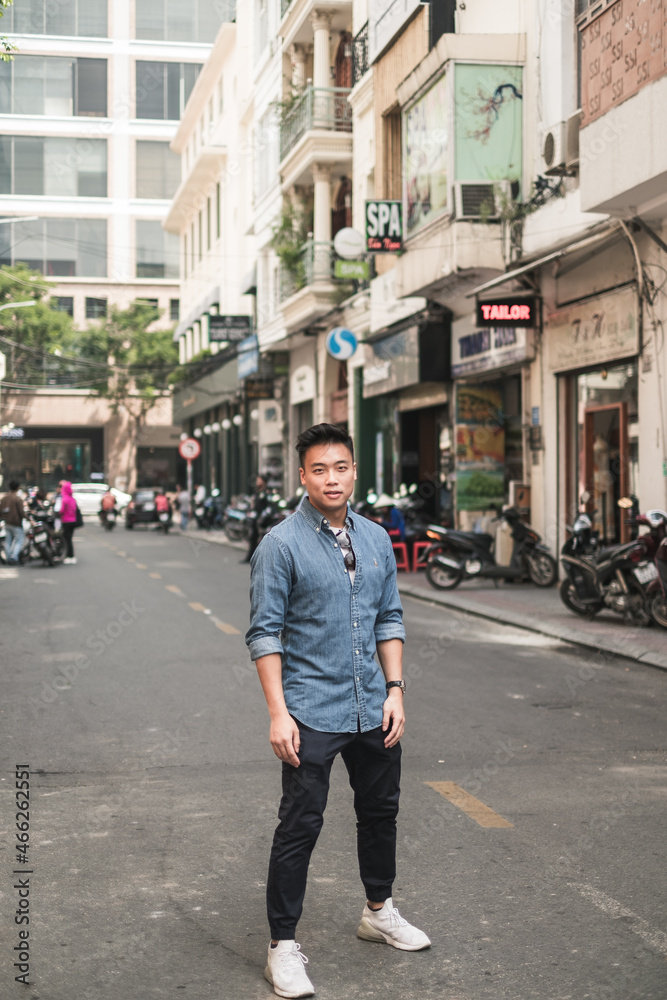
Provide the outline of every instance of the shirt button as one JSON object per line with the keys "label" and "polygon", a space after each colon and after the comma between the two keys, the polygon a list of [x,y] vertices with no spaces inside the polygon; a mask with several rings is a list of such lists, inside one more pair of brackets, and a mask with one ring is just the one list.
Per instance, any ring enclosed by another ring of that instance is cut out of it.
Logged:
{"label": "shirt button", "polygon": [[334,544],[334,548],[338,548],[338,546],[335,542]]}
{"label": "shirt button", "polygon": [[357,654],[359,654],[359,650],[357,650],[359,649],[355,650],[355,654],[359,655]]}

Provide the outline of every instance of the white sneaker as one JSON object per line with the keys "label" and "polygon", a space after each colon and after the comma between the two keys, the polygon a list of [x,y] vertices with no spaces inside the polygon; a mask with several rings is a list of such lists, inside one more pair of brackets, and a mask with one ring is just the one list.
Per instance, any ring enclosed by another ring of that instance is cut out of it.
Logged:
{"label": "white sneaker", "polygon": [[287,998],[299,998],[313,995],[315,990],[305,971],[305,965],[309,961],[300,951],[300,945],[293,940],[280,940],[274,949],[269,944],[267,965],[264,974],[266,979],[273,984],[274,992],[279,996]]}
{"label": "white sneaker", "polygon": [[63,560],[64,564],[68,564],[71,565],[76,564],[77,561],[75,557],[68,557]]}
{"label": "white sneaker", "polygon": [[393,906],[392,898],[388,897],[381,910],[373,911],[366,905],[363,911],[361,922],[357,932],[358,937],[365,940],[383,943],[387,943],[400,950],[411,951],[421,950],[430,946],[431,942],[425,933],[408,923],[405,919],[401,917],[397,908]]}

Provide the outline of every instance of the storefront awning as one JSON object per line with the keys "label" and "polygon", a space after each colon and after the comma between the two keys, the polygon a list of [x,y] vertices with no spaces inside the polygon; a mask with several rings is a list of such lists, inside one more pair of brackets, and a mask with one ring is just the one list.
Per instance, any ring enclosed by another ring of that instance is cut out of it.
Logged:
{"label": "storefront awning", "polygon": [[213,305],[217,305],[220,301],[220,289],[216,286],[200,302],[197,307],[193,310],[179,323],[174,332],[173,339],[176,343],[185,332],[197,321],[205,314],[209,312]]}
{"label": "storefront awning", "polygon": [[466,294],[466,298],[475,297],[519,277],[548,263],[581,250],[587,249],[596,245],[617,237],[621,230],[620,224],[614,221],[610,223],[605,222],[603,229],[581,240],[567,244],[543,256],[529,261],[519,267],[504,273],[476,287]]}

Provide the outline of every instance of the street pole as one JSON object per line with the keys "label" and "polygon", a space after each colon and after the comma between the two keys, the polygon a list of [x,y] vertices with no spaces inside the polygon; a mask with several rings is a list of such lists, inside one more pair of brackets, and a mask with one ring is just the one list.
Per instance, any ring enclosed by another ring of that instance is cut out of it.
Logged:
{"label": "street pole", "polygon": [[188,459],[187,462],[187,490],[192,503],[193,485],[192,460]]}

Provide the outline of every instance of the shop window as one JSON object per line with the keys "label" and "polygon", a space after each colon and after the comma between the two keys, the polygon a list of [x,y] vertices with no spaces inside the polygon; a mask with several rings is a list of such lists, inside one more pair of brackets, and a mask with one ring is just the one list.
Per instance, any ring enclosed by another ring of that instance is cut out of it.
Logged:
{"label": "shop window", "polygon": [[141,119],[166,120],[180,120],[201,68],[200,63],[179,63],[147,61],[136,61],[136,118]]}
{"label": "shop window", "polygon": [[171,150],[168,142],[146,141],[136,141],[136,198],[160,199],[167,200],[172,198],[178,187],[180,180],[180,157]]}
{"label": "shop window", "polygon": [[169,309],[170,321],[174,322],[178,322],[180,318],[180,299],[170,299],[170,307]]}
{"label": "shop window", "polygon": [[107,37],[107,14],[108,0],[70,0],[66,3],[55,3],[51,0],[29,0],[29,2],[20,2],[5,11],[3,19],[3,28],[10,33],[67,36],[72,37]]}
{"label": "shop window", "polygon": [[148,305],[154,308],[154,309],[158,309],[159,303],[157,298],[139,297],[134,300],[138,303]]}
{"label": "shop window", "polygon": [[0,62],[0,113],[11,114],[45,115],[52,117],[87,116],[105,117],[107,113],[107,59],[72,58],[22,55],[9,63]]}
{"label": "shop window", "polygon": [[214,39],[222,23],[234,20],[236,15],[236,0],[190,0],[186,3],[166,3],[162,0],[136,0],[136,35],[137,39],[210,43]]}
{"label": "shop window", "polygon": [[73,317],[74,309],[74,299],[70,296],[55,296],[50,298],[50,305],[53,310],[66,313],[71,317]]}
{"label": "shop window", "polygon": [[385,197],[389,199],[402,199],[402,182],[401,161],[402,157],[401,142],[402,129],[400,108],[396,108],[384,116],[383,123],[384,142],[383,147],[385,183]]}
{"label": "shop window", "polygon": [[136,220],[136,246],[137,250],[136,273],[137,278],[164,278],[177,280],[179,276],[179,244],[178,237],[164,231],[160,222],[152,220]]}
{"label": "shop window", "polygon": [[107,313],[107,298],[98,298],[86,297],[85,302],[85,313],[86,319],[100,319],[106,317]]}
{"label": "shop window", "polygon": [[27,222],[16,222],[0,226],[0,265],[9,266],[22,263],[50,277],[107,277],[107,224],[105,219],[72,219],[50,218]]}
{"label": "shop window", "polygon": [[5,135],[0,137],[0,193],[59,197],[64,196],[107,197],[107,141],[103,139],[29,137]]}

